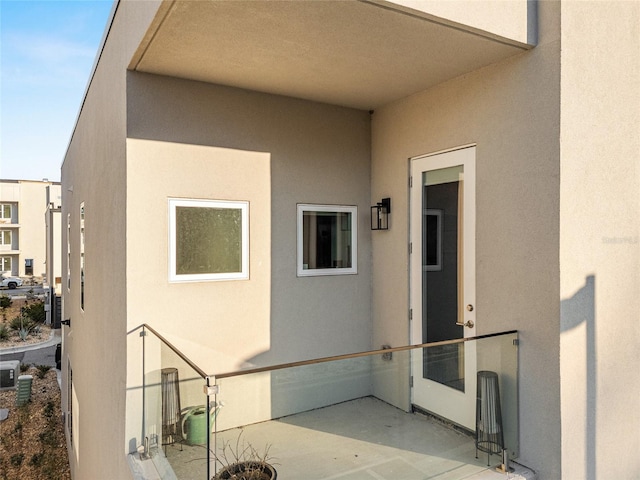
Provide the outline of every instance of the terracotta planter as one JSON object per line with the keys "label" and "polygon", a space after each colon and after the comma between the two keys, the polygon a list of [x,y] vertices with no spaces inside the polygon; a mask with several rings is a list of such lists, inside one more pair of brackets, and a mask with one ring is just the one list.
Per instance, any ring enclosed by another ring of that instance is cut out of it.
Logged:
{"label": "terracotta planter", "polygon": [[268,463],[256,461],[246,461],[233,464],[223,468],[214,478],[214,480],[275,480],[277,477],[277,473],[274,467]]}

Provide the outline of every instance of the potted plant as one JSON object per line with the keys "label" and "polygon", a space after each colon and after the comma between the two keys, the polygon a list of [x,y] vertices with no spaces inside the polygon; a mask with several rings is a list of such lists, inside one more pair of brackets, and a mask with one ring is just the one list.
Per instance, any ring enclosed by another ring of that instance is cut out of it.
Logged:
{"label": "potted plant", "polygon": [[220,455],[216,455],[216,462],[221,465],[221,469],[212,480],[275,480],[277,477],[277,473],[273,465],[269,463],[271,459],[269,455],[269,444],[265,448],[264,453],[261,453],[249,443],[241,442],[241,433],[233,446],[228,440],[224,442]]}

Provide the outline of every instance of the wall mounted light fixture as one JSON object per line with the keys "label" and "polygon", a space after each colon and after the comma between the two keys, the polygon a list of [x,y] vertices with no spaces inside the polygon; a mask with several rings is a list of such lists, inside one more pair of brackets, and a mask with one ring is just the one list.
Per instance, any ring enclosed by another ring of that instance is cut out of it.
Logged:
{"label": "wall mounted light fixture", "polygon": [[391,202],[390,198],[383,198],[380,202],[375,205],[371,207],[371,230],[388,230],[389,227],[388,218],[391,208]]}

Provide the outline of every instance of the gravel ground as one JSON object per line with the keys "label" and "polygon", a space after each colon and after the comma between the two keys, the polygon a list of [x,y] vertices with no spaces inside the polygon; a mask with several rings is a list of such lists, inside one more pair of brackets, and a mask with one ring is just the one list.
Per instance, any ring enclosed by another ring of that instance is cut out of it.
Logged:
{"label": "gravel ground", "polygon": [[[32,366],[27,370],[19,374],[31,374],[33,378],[30,402],[20,407],[16,406],[16,390],[0,391],[0,409],[8,410],[8,417],[0,423],[0,480],[71,480],[61,412],[61,396],[55,368],[42,373],[36,366]],[[9,338],[0,341],[0,349],[44,342],[50,338],[50,328],[42,324],[40,334],[31,334],[24,342],[13,332]],[[1,322],[7,322],[20,314],[20,309],[26,302],[21,299],[14,299],[10,307],[1,312]]]}
{"label": "gravel ground", "polygon": [[[50,335],[51,329],[48,325],[40,325],[40,332],[30,334],[25,341],[21,340],[16,331],[10,331],[10,337],[0,341],[0,349],[11,347],[16,347],[34,344],[43,342],[49,339]],[[13,299],[12,305],[1,312],[0,322],[4,323],[8,325],[10,321],[20,315],[20,310],[28,301],[24,299]],[[35,302],[32,299],[30,303]]]}
{"label": "gravel ground", "polygon": [[0,409],[8,409],[8,418],[0,422],[0,480],[71,480],[60,405],[60,392],[55,369],[50,369],[43,377],[39,378],[40,371],[34,366],[22,374],[33,375],[31,401],[22,407],[16,407],[16,390],[0,391]]}

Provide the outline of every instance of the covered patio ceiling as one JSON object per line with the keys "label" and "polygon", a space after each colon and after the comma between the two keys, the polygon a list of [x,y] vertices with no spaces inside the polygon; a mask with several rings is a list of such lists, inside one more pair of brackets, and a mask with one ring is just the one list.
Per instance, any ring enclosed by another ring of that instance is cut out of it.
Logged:
{"label": "covered patio ceiling", "polygon": [[371,110],[421,91],[442,82],[522,52],[530,47],[387,2],[357,1],[243,1],[202,0],[198,1],[165,0],[161,5],[151,26],[129,65],[130,70],[195,80],[367,110]]}

